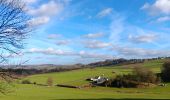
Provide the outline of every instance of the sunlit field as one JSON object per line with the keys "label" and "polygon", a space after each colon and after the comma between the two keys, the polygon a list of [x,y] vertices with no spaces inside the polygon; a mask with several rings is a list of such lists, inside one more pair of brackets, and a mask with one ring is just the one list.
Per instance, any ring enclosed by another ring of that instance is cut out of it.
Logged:
{"label": "sunlit field", "polygon": [[170,0],[0,0],[0,100],[85,100],[89,100],[134,99],[170,99],[170,14]]}
{"label": "sunlit field", "polygon": [[[131,98],[138,99],[150,99],[148,98],[155,99],[165,99],[170,98],[170,84],[169,84],[165,87],[146,88],[120,88],[102,87],[96,86],[98,87],[83,88],[79,89],[69,88],[54,86],[50,87],[46,86],[40,86],[31,84],[29,85],[20,84],[16,83],[15,87],[13,92],[5,95],[1,95],[1,100],[46,100],[67,99],[117,99],[133,99]],[[131,68],[138,65],[139,67],[139,64],[133,64],[129,65],[115,66],[106,67],[102,67],[90,69],[89,68],[65,72],[52,73],[46,74],[42,74],[29,76],[23,79],[28,79],[32,82],[35,82],[41,84],[46,84],[46,81],[48,77],[52,77],[54,80],[54,85],[61,84],[73,85],[78,86],[84,85],[89,83],[85,80],[87,78],[104,74],[107,77],[114,78],[116,73],[117,74],[123,74],[131,73],[132,69]],[[163,61],[158,60],[160,61],[151,61],[140,64],[140,66],[144,66],[149,68],[155,72],[159,72]],[[112,72],[114,71],[115,73]]]}

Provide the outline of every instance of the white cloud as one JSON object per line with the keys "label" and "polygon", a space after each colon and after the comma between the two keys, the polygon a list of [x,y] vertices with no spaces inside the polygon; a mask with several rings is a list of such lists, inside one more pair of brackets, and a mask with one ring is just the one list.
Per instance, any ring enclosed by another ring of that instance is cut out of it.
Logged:
{"label": "white cloud", "polygon": [[110,38],[113,43],[118,43],[119,42],[122,35],[123,35],[123,31],[125,31],[127,27],[128,26],[123,25],[125,24],[124,20],[125,20],[122,16],[118,15],[117,16],[116,13],[114,18],[112,18],[112,21],[110,25]]}
{"label": "white cloud", "polygon": [[90,52],[92,53],[84,51],[80,51],[79,53],[79,57],[80,56],[83,58],[89,58],[102,59],[112,59],[115,58],[111,55],[104,54],[94,53]]}
{"label": "white cloud", "polygon": [[25,0],[23,1],[27,4],[31,4],[37,2],[37,0]]}
{"label": "white cloud", "polygon": [[11,53],[13,54],[8,53],[2,54],[3,57],[8,58],[15,58],[19,57],[19,58],[25,55],[21,52],[17,52],[17,54],[15,53]]}
{"label": "white cloud", "polygon": [[61,34],[50,34],[46,37],[49,39],[56,39],[62,36]]}
{"label": "white cloud", "polygon": [[123,55],[124,56],[134,58],[132,57],[138,58],[147,57],[151,57],[166,56],[170,56],[170,50],[160,50],[148,49],[140,48],[128,47],[124,47],[116,46],[111,49],[117,52],[118,52],[119,55]]}
{"label": "white cloud", "polygon": [[72,41],[68,40],[59,40],[61,41],[57,41],[56,44],[57,45],[66,45],[70,43]]}
{"label": "white cloud", "polygon": [[33,9],[30,9],[28,13],[32,15],[39,16],[52,16],[58,14],[62,11],[63,7],[63,4],[62,3],[58,3],[54,1],[51,1],[47,3],[42,5],[38,8],[36,9],[37,8]]}
{"label": "white cloud", "polygon": [[98,33],[90,33],[85,35],[84,37],[89,38],[99,38],[104,36],[104,33],[100,32]]}
{"label": "white cloud", "polygon": [[105,9],[104,9],[97,14],[98,17],[104,17],[112,13],[112,8],[107,8]]}
{"label": "white cloud", "polygon": [[69,51],[65,51],[58,49],[51,48],[43,49],[35,48],[31,48],[31,49],[26,52],[29,53],[39,53],[49,55],[68,55],[73,54]]}
{"label": "white cloud", "polygon": [[26,53],[38,53],[47,55],[51,55],[64,56],[75,56],[83,58],[87,58],[98,59],[109,59],[114,58],[112,57],[114,56],[105,54],[95,53],[90,51],[90,52],[83,51],[77,52],[70,51],[66,51],[58,49],[50,48],[44,49],[33,48],[29,49]]}
{"label": "white cloud", "polygon": [[108,43],[95,40],[88,40],[90,41],[85,41],[84,44],[86,48],[98,49],[105,48],[111,46],[111,43]]}
{"label": "white cloud", "polygon": [[163,16],[165,17],[161,17],[157,19],[157,22],[163,22],[170,21],[170,17],[168,16]]}
{"label": "white cloud", "polygon": [[152,13],[152,15],[161,13],[164,14],[170,14],[170,0],[156,0],[153,4],[145,3],[143,7],[140,9],[143,9],[148,10],[151,15]]}
{"label": "white cloud", "polygon": [[141,8],[143,10],[147,9],[151,6],[150,5],[149,3],[145,3]]}
{"label": "white cloud", "polygon": [[[31,6],[27,8],[28,15],[29,14],[31,15],[35,18],[31,19],[31,24],[32,22],[34,26],[36,25],[40,25],[45,24],[49,22],[53,16],[56,16],[60,14],[63,10],[65,6],[65,3],[68,3],[64,1],[62,2],[58,2],[54,0],[52,0],[48,2],[44,4],[43,4],[36,8],[36,7]],[[32,0],[27,3],[30,3],[37,2],[35,1],[37,0]]]}
{"label": "white cloud", "polygon": [[[157,46],[161,46],[158,42],[162,40],[157,39],[157,35],[162,33],[160,33],[155,31],[150,30],[137,26],[135,26],[126,22],[126,18],[117,13],[116,12],[112,18],[112,21],[110,25],[110,34],[109,38],[112,44],[119,44],[121,45],[128,44],[130,39],[131,42],[138,43],[146,43],[153,42],[151,43]],[[158,41],[155,41],[156,40]]]}
{"label": "white cloud", "polygon": [[28,21],[29,26],[37,26],[45,24],[49,22],[50,18],[45,16],[41,16],[43,17],[32,18],[32,19]]}
{"label": "white cloud", "polygon": [[134,36],[130,35],[129,36],[129,40],[134,43],[149,43],[153,42],[157,39],[157,35],[153,34],[146,34],[137,36],[135,35],[136,36],[132,35]]}

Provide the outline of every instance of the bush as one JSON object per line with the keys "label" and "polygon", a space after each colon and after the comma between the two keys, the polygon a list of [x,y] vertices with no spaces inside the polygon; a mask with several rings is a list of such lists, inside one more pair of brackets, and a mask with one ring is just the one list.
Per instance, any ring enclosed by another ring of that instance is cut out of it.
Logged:
{"label": "bush", "polygon": [[35,85],[38,83],[34,82],[32,83]]}
{"label": "bush", "polygon": [[118,88],[122,87],[126,87],[127,88],[132,87],[136,87],[137,86],[137,82],[133,83],[135,82],[131,80],[133,76],[129,74],[127,75],[118,75],[115,80],[114,78],[111,83],[111,86],[114,87],[120,87]]}
{"label": "bush", "polygon": [[50,76],[47,80],[47,85],[49,86],[53,86],[53,80]]}
{"label": "bush", "polygon": [[162,80],[166,82],[170,82],[170,61],[166,61],[163,65],[161,71],[161,76]]}
{"label": "bush", "polygon": [[135,67],[133,71],[134,79],[132,80],[139,82],[155,83],[157,83],[157,79],[158,81],[157,76],[153,73],[154,72],[148,69],[149,68],[140,67]]}
{"label": "bush", "polygon": [[12,88],[16,86],[12,83],[9,83],[5,81],[1,81],[0,84],[0,92],[3,94],[5,94],[13,92],[13,89],[15,88]]}
{"label": "bush", "polygon": [[143,85],[144,87],[148,86],[145,84],[149,83],[152,84],[156,84],[160,83],[160,77],[156,77],[158,76],[155,74],[150,70],[146,68],[140,67],[136,67],[132,70],[134,71],[130,74],[122,75],[117,75],[117,77],[116,78],[109,81],[110,85],[110,86],[115,87],[138,87],[139,85]]}
{"label": "bush", "polygon": [[25,84],[30,84],[32,83],[28,80],[24,80],[20,83]]}

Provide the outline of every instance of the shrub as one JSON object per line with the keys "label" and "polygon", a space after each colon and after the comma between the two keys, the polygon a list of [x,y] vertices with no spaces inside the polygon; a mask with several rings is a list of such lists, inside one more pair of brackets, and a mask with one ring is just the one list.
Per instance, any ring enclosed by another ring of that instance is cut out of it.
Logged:
{"label": "shrub", "polygon": [[109,86],[116,87],[138,87],[139,85],[143,85],[145,88],[147,83],[158,84],[160,81],[160,77],[156,77],[158,76],[155,74],[150,70],[146,68],[140,67],[136,67],[132,70],[134,71],[130,74],[122,75],[116,75],[118,76],[114,79],[110,80],[111,82],[110,81],[111,85]]}
{"label": "shrub", "polygon": [[12,83],[9,83],[5,81],[1,81],[0,84],[0,92],[3,94],[5,94],[13,92],[13,87],[14,87],[16,86]]}
{"label": "shrub", "polygon": [[112,87],[120,87],[118,88],[122,87],[126,87],[127,88],[132,87],[136,87],[137,86],[137,82],[132,80],[131,80],[133,76],[134,75],[127,74],[129,75],[119,75],[114,79],[110,81],[112,81],[111,84]]}
{"label": "shrub", "polygon": [[53,80],[50,76],[47,80],[47,85],[49,86],[53,86]]}
{"label": "shrub", "polygon": [[36,85],[38,83],[34,82],[32,83]]}
{"label": "shrub", "polygon": [[25,84],[30,84],[32,83],[28,80],[24,80],[20,83]]}
{"label": "shrub", "polygon": [[161,76],[162,80],[166,82],[170,82],[170,61],[168,61],[164,62],[164,63],[161,70]]}
{"label": "shrub", "polygon": [[150,70],[150,69],[142,67],[135,67],[133,71],[134,78],[133,76],[134,79],[132,80],[139,82],[155,83],[157,83],[157,78],[156,74],[152,73],[154,72]]}

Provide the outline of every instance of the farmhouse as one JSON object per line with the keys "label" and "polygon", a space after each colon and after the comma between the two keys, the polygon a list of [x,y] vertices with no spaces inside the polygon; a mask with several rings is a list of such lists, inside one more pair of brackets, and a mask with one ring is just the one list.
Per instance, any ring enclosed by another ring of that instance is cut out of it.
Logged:
{"label": "farmhouse", "polygon": [[108,79],[104,77],[100,76],[97,76],[93,78],[90,78],[90,81],[92,81],[92,84],[97,85],[101,85],[105,83],[107,80],[108,82]]}

